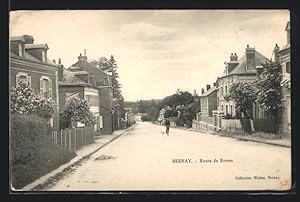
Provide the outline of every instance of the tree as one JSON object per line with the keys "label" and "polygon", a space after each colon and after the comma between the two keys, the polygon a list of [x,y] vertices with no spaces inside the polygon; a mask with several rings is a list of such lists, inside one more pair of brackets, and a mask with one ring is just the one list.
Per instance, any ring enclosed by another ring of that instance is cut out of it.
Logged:
{"label": "tree", "polygon": [[257,91],[253,82],[240,82],[238,83],[234,83],[231,87],[229,91],[229,98],[230,98],[235,102],[236,110],[241,113],[243,113],[246,118],[251,118],[252,116],[253,103],[255,102],[256,98],[256,93]]}
{"label": "tree", "polygon": [[34,114],[40,117],[48,120],[52,118],[54,111],[54,101],[51,99],[46,98],[39,95],[35,93],[33,89],[28,85],[28,82],[24,80],[20,80],[18,83],[17,87],[12,87],[10,97],[10,109],[11,113],[28,114]]}
{"label": "tree", "polygon": [[281,67],[280,62],[276,61],[274,62],[269,62],[265,64],[263,64],[264,70],[262,73],[260,78],[256,80],[256,85],[258,89],[258,92],[256,101],[263,110],[272,118],[278,123],[278,127],[280,122],[281,102],[281,94],[280,90],[281,88],[280,83],[282,79],[281,71]]}
{"label": "tree", "polygon": [[69,100],[68,100],[61,114],[61,117],[64,118],[69,121],[69,126],[67,127],[70,127],[71,122],[80,122],[88,126],[96,123],[96,119],[95,117],[89,109],[89,105],[87,101],[77,98],[73,98]]}

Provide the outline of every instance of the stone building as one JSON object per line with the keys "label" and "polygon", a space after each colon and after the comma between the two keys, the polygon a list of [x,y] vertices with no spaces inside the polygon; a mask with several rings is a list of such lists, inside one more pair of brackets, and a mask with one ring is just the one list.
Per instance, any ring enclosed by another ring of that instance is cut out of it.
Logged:
{"label": "stone building", "polygon": [[[256,80],[258,75],[262,72],[263,69],[262,64],[270,60],[253,48],[251,48],[248,44],[245,50],[245,54],[239,59],[236,53],[231,53],[230,60],[227,62],[225,62],[225,70],[222,76],[218,77],[216,82],[217,84],[217,105],[218,111],[222,111],[224,115],[228,114],[233,116],[237,115],[234,102],[233,100],[229,99],[229,89],[233,83],[242,82],[246,82]],[[255,118],[260,118],[264,116],[263,110],[257,107],[253,110]]]}
{"label": "stone building", "polygon": [[102,119],[102,123],[101,134],[112,134],[113,130],[113,119],[112,115],[113,111],[113,100],[112,83],[112,79],[110,73],[104,71],[98,68],[93,66],[92,64],[88,62],[85,49],[84,51],[84,55],[80,54],[76,63],[72,65],[69,69],[75,76],[79,78],[83,81],[90,84],[94,85],[99,91],[99,96],[100,118]]}
{"label": "stone building", "polygon": [[55,129],[58,129],[59,123],[59,106],[58,83],[58,71],[59,65],[54,62],[49,60],[47,56],[47,52],[49,48],[46,43],[40,44],[35,44],[33,36],[27,35],[20,36],[14,36],[10,37],[10,59],[9,57],[10,65],[10,88],[15,87],[20,79],[28,81],[29,85],[34,89],[35,93],[38,93],[44,97],[54,100],[55,104],[55,111],[53,117],[50,121],[51,126]]}
{"label": "stone building", "polygon": [[[103,120],[101,115],[100,114],[100,109],[99,102],[100,98],[99,93],[99,89],[93,84],[95,83],[88,83],[84,81],[77,76],[69,70],[65,69],[64,69],[62,65],[60,71],[62,71],[61,77],[59,77],[59,93],[60,101],[59,99],[60,111],[62,112],[67,101],[72,98],[79,98],[85,100],[87,100],[90,106],[90,110],[96,118],[96,123],[94,126],[94,130],[99,134],[101,133],[101,129],[103,128]],[[77,122],[76,124],[75,122],[75,127],[78,127],[85,126],[81,123]]]}
{"label": "stone building", "polygon": [[287,40],[286,44],[279,52],[280,62],[282,66],[282,74],[283,76],[281,84],[281,91],[282,111],[282,131],[283,135],[290,135],[291,133],[291,82],[290,78],[291,70],[291,62],[290,57],[291,59],[290,52],[290,22],[288,22],[285,29],[287,36]]}

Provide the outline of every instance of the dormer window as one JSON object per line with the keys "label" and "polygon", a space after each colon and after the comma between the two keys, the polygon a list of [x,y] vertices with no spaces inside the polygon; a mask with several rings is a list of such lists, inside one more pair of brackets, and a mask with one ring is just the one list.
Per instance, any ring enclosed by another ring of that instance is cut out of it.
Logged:
{"label": "dormer window", "polygon": [[23,57],[23,51],[22,44],[19,43],[18,47],[19,46],[18,48],[19,52],[19,56],[22,57]]}

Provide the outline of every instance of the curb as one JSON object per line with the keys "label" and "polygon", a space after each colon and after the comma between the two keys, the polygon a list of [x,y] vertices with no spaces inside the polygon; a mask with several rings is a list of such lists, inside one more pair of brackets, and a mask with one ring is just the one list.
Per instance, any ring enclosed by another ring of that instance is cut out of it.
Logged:
{"label": "curb", "polygon": [[[46,187],[47,187],[47,185],[51,184],[53,179],[58,179],[60,178],[67,172],[84,160],[88,158],[93,154],[95,153],[107,145],[117,139],[121,136],[127,133],[128,131],[133,130],[136,125],[135,123],[134,125],[133,125],[126,129],[121,133],[107,142],[97,148],[93,151],[85,155],[79,159],[75,160],[76,156],[67,163],[60,166],[54,170],[50,171],[48,174],[52,172],[56,173],[54,174],[41,182],[38,185],[37,183],[43,176],[31,183],[20,189],[15,189],[11,191],[38,191]],[[63,166],[67,166],[66,167],[62,169]],[[54,171],[59,170],[61,171],[56,172]],[[73,160],[74,162],[71,161]],[[69,164],[71,165],[66,165]]]}
{"label": "curb", "polygon": [[221,137],[227,137],[236,139],[241,140],[249,141],[263,144],[268,144],[270,145],[283,147],[287,148],[291,148],[291,146],[289,145],[280,144],[276,143],[268,142],[252,139],[245,138],[241,137],[238,137],[226,135],[218,134],[218,132],[214,131],[204,131],[193,129],[182,128],[178,128],[176,129],[181,129],[191,131],[203,133],[207,133],[206,132],[212,135],[219,135]]}

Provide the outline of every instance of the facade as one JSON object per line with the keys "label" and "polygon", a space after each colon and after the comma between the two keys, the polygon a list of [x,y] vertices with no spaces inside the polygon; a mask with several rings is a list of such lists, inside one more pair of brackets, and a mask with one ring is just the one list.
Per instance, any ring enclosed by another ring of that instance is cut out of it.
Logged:
{"label": "facade", "polygon": [[102,123],[101,134],[112,134],[113,130],[113,119],[112,115],[113,111],[113,102],[112,81],[110,73],[105,72],[100,69],[95,67],[87,61],[86,52],[83,56],[80,54],[76,63],[72,65],[69,69],[75,76],[85,82],[95,86],[99,91],[99,97],[98,95],[99,100],[100,122]]}
{"label": "facade", "polygon": [[58,73],[59,65],[52,61],[47,58],[48,44],[34,44],[34,38],[29,35],[10,37],[10,88],[15,87],[20,79],[28,81],[29,85],[34,89],[35,93],[40,93],[44,97],[54,100],[55,104],[55,111],[53,117],[50,121],[51,126],[55,129],[58,129],[59,125],[59,105],[58,82]]}
{"label": "facade", "polygon": [[[59,101],[60,107],[60,112],[62,112],[65,105],[68,100],[75,97],[82,99],[87,100],[90,105],[90,110],[96,118],[96,123],[94,126],[94,130],[99,133],[100,133],[101,128],[103,127],[102,118],[100,115],[99,98],[99,90],[94,86],[90,84],[86,83],[78,78],[71,72],[67,70],[63,70],[63,77],[59,82],[59,89],[60,103]],[[80,127],[84,125],[80,123],[76,123],[76,127]]]}
{"label": "facade", "polygon": [[212,88],[208,84],[206,87],[206,93],[202,87],[201,94],[199,97],[199,104],[200,112],[198,112],[196,116],[196,120],[193,121],[193,127],[196,128],[201,128],[212,129],[214,130],[215,128],[213,124],[213,111],[216,110],[217,110],[217,89],[214,82],[214,84]]}
{"label": "facade", "polygon": [[279,60],[281,64],[282,68],[282,74],[283,76],[281,84],[281,91],[282,111],[282,134],[286,135],[290,135],[291,133],[291,83],[290,76],[291,72],[290,51],[290,22],[288,22],[286,26],[285,30],[287,34],[287,44],[279,51],[279,55],[280,59]]}
{"label": "facade", "polygon": [[[217,78],[217,107],[218,111],[223,112],[224,115],[228,114],[232,116],[236,116],[237,114],[235,107],[234,101],[229,99],[229,94],[230,86],[234,83],[242,82],[246,82],[256,80],[258,75],[262,72],[263,68],[261,64],[266,63],[269,59],[257,51],[253,48],[251,48],[248,44],[245,50],[245,54],[238,60],[236,53],[231,53],[230,61],[225,63],[225,70],[222,76]],[[264,115],[263,111],[258,107],[254,106],[253,115],[257,118],[263,117]]]}

